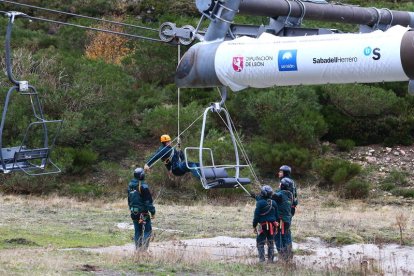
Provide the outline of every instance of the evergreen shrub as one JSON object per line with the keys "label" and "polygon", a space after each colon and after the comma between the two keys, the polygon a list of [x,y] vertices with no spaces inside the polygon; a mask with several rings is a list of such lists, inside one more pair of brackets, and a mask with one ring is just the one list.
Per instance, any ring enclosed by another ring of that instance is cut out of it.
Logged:
{"label": "evergreen shrub", "polygon": [[322,179],[320,185],[323,187],[339,188],[344,184],[360,173],[362,169],[360,165],[353,163],[349,161],[336,158],[322,158],[314,161],[312,165],[314,169]]}
{"label": "evergreen shrub", "polygon": [[353,140],[349,139],[339,139],[335,142],[339,151],[348,152],[352,150],[355,146],[355,142]]}
{"label": "evergreen shrub", "polygon": [[394,187],[398,186],[399,187],[403,187],[409,185],[409,182],[407,178],[408,177],[408,173],[396,170],[394,170],[389,173],[389,174],[381,183],[382,186],[385,187]]}
{"label": "evergreen shrub", "polygon": [[369,183],[361,179],[352,179],[345,185],[343,193],[343,196],[348,199],[362,199],[367,198],[368,194],[369,196],[370,185]]}
{"label": "evergreen shrub", "polygon": [[259,169],[264,175],[273,176],[280,166],[284,164],[288,164],[294,168],[294,174],[302,174],[311,167],[312,155],[309,149],[303,148],[293,144],[285,143],[281,143],[272,145],[268,142],[256,138],[248,145],[249,151],[249,156],[251,160]]}
{"label": "evergreen shrub", "polygon": [[397,188],[393,190],[390,192],[394,195],[398,196],[402,196],[406,198],[414,198],[414,188],[402,189],[404,188]]}

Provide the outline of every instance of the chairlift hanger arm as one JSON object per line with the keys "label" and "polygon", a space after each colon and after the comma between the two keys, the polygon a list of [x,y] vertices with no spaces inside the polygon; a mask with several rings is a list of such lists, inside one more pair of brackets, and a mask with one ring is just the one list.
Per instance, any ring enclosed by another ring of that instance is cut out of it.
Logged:
{"label": "chairlift hanger arm", "polygon": [[[50,153],[55,143],[56,138],[60,131],[63,121],[61,120],[46,120],[44,116],[43,111],[37,91],[33,86],[29,85],[27,81],[19,81],[14,78],[12,71],[11,54],[11,50],[10,46],[12,29],[14,22],[17,17],[22,17],[26,19],[27,15],[19,12],[9,12],[4,14],[9,18],[6,33],[5,49],[6,53],[6,71],[9,79],[14,86],[10,88],[6,95],[0,125],[0,171],[4,173],[9,173],[13,171],[22,171],[29,175],[42,175],[62,172],[58,166],[50,160]],[[11,96],[13,92],[17,92],[21,95],[29,96],[34,118],[36,121],[29,124],[24,135],[20,146],[15,146],[3,148],[3,130],[5,125],[6,117]],[[43,135],[40,139],[40,147],[32,144],[28,143],[29,137],[28,133],[36,126],[40,126]],[[53,139],[49,139],[50,135],[50,125],[58,125]],[[53,170],[46,170],[46,164],[51,164]]]}

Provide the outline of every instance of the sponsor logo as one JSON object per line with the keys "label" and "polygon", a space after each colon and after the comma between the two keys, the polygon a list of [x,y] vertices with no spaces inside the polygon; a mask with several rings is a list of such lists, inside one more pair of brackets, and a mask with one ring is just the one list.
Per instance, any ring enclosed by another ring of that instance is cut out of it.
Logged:
{"label": "sponsor logo", "polygon": [[380,48],[376,48],[372,49],[371,47],[366,47],[364,50],[364,55],[368,57],[371,56],[372,56],[372,59],[376,61],[380,59],[381,57],[380,50],[381,52]]}
{"label": "sponsor logo", "polygon": [[372,48],[370,47],[366,47],[364,50],[364,54],[365,56],[369,56],[372,52]]}
{"label": "sponsor logo", "polygon": [[248,56],[244,57],[240,56],[235,56],[237,57],[233,57],[232,65],[234,70],[237,72],[241,72],[244,68],[251,67],[263,67],[267,61],[273,61],[273,57],[271,56]]}
{"label": "sponsor logo", "polygon": [[298,70],[297,65],[297,51],[296,49],[294,50],[280,50],[278,54],[278,65],[279,71],[296,71]]}
{"label": "sponsor logo", "polygon": [[235,56],[237,57],[233,57],[232,65],[234,70],[237,72],[241,72],[243,70],[244,66],[244,57],[240,56]]}
{"label": "sponsor logo", "polygon": [[358,59],[357,57],[334,57],[324,58],[320,57],[322,58],[314,58],[312,59],[314,64],[318,64],[333,63],[355,63],[359,60]]}

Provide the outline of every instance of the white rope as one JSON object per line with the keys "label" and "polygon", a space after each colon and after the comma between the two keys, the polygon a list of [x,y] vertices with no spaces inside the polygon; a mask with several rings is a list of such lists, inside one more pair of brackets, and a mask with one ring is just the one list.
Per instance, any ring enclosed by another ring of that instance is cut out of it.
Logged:
{"label": "white rope", "polygon": [[[242,155],[245,160],[247,165],[249,166],[250,171],[252,174],[254,178],[257,183],[260,183],[257,175],[254,170],[251,162],[243,145],[241,141],[240,135],[238,133],[234,123],[229,112],[229,115],[231,126],[228,126],[227,123],[222,116],[218,113],[219,116],[223,122],[227,127],[228,128],[232,127],[235,134],[236,142],[237,145],[241,151]],[[225,103],[224,104],[224,105],[227,110],[227,107]]]}
{"label": "white rope", "polygon": [[241,187],[250,197],[251,193],[239,182],[236,178],[236,182],[237,182],[239,187]]}
{"label": "white rope", "polygon": [[[259,181],[256,173],[255,172],[251,163],[244,148],[239,135],[238,135],[237,131],[234,126],[232,131],[236,134],[235,137],[236,143],[239,148],[240,149],[244,159],[249,168],[250,171],[255,179],[255,181],[259,183]],[[220,114],[218,114],[221,119],[226,126],[227,127],[229,128],[231,126],[228,126],[226,121],[224,119]],[[235,125],[234,124],[230,116],[230,121],[233,126]]]}
{"label": "white rope", "polygon": [[[257,175],[253,168],[252,164],[250,160],[243,144],[240,136],[236,129],[234,122],[232,119],[230,114],[229,113],[230,121],[234,130],[235,136],[239,146],[242,154],[246,161],[246,162],[249,166],[250,170],[254,177],[257,182],[259,182],[258,176]],[[226,108],[227,109],[226,105],[224,104]]]}

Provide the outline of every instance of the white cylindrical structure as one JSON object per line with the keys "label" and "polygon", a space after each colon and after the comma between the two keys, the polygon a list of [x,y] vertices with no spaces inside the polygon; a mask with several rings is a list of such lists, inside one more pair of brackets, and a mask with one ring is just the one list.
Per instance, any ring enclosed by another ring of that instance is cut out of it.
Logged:
{"label": "white cylindrical structure", "polygon": [[264,33],[260,38],[242,37],[234,40],[207,44],[198,44],[185,55],[177,70],[176,82],[179,87],[210,87],[223,85],[229,87],[234,91],[238,91],[248,87],[262,88],[275,86],[320,84],[335,83],[363,83],[401,81],[406,81],[414,78],[414,32],[405,27],[395,26],[386,31],[376,31],[371,33],[357,34],[335,34],[293,37],[279,37]]}
{"label": "white cylindrical structure", "polygon": [[259,39],[254,39],[245,37],[222,43],[217,49],[215,57],[215,70],[218,78],[223,85],[229,86],[234,92],[249,87],[264,88],[264,87],[308,84],[341,83],[361,83],[397,81],[405,81],[409,79],[403,68],[400,53],[402,38],[408,30],[400,26],[392,28],[386,32],[378,31],[367,34],[340,34],[298,37],[278,37],[266,34],[262,35]]}

